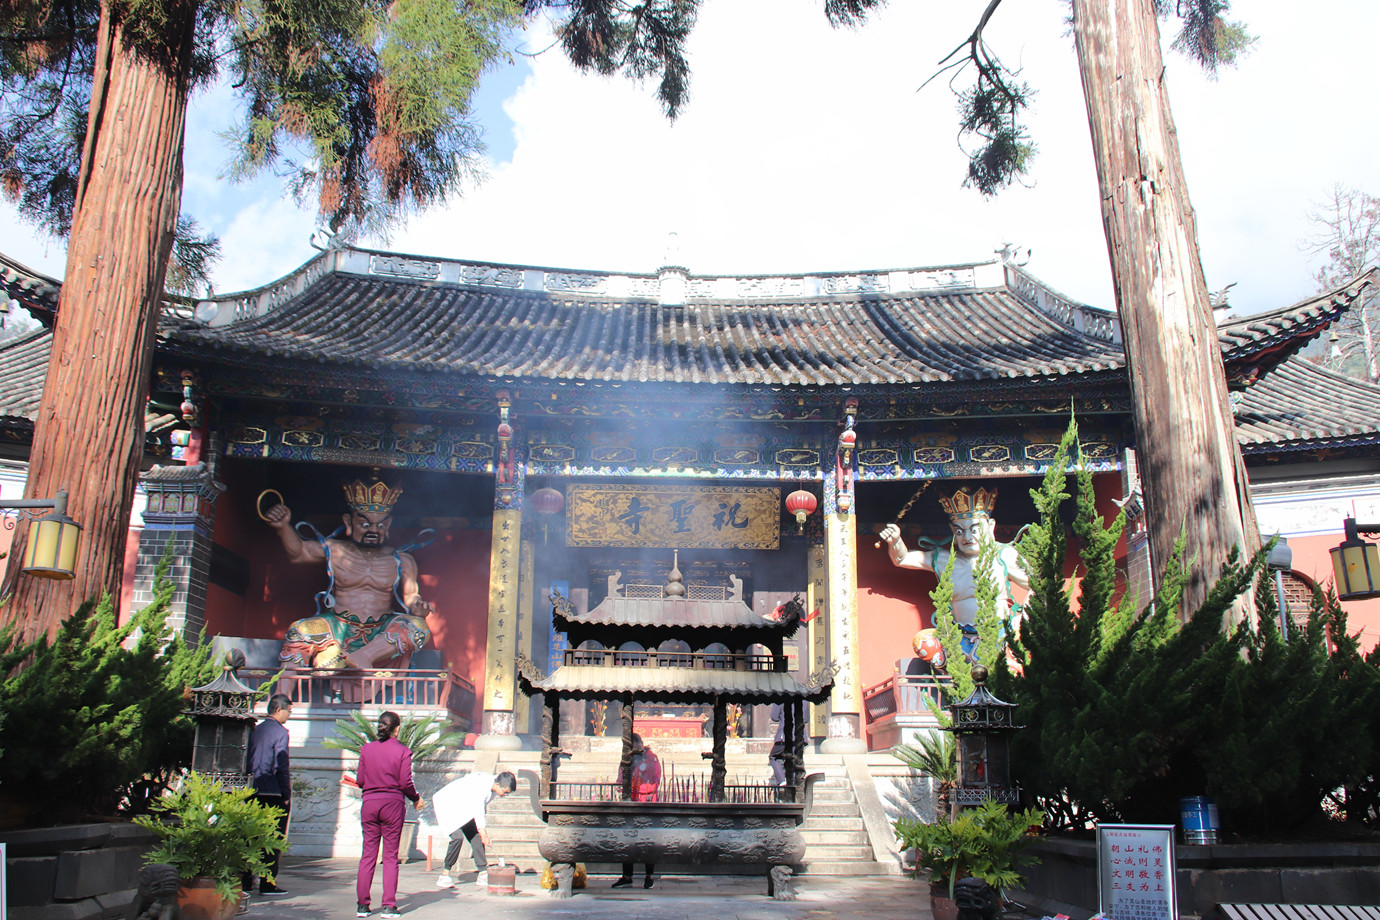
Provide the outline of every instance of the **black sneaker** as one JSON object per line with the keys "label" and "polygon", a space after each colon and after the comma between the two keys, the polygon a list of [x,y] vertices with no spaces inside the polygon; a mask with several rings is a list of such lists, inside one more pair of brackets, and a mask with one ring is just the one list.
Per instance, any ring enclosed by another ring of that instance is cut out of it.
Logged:
{"label": "black sneaker", "polygon": [[261,896],[284,896],[288,894],[287,890],[272,884],[261,883],[259,891]]}
{"label": "black sneaker", "polygon": [[614,888],[629,887],[632,883],[632,879],[629,877],[621,877],[614,881],[611,887]]}
{"label": "black sneaker", "polygon": [[643,885],[644,889],[651,889],[654,884],[654,878],[651,876],[645,876]]}

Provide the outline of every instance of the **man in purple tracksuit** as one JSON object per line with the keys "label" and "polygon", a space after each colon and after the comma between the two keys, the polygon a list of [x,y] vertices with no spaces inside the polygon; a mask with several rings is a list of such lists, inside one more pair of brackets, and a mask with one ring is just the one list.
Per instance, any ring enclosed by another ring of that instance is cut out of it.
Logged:
{"label": "man in purple tracksuit", "polygon": [[[248,746],[248,768],[256,800],[279,810],[278,829],[286,835],[291,797],[291,784],[289,768],[289,733],[284,724],[291,714],[292,702],[286,694],[274,694],[269,700],[266,718],[251,731]],[[260,878],[259,894],[267,896],[280,896],[288,893],[268,878]],[[268,854],[268,866],[271,876],[276,879],[279,866],[279,853],[275,851]],[[242,879],[242,890],[247,893],[252,889],[253,877],[246,874]]]}

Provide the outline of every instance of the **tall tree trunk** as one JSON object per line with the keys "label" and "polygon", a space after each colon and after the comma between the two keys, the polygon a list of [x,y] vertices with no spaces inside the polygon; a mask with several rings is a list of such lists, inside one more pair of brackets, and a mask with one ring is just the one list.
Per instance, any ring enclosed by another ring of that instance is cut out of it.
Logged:
{"label": "tall tree trunk", "polygon": [[[1182,530],[1187,536],[1189,558],[1197,558],[1184,600],[1184,613],[1196,609],[1234,546],[1251,553],[1260,543],[1229,402],[1222,358],[1199,254],[1195,218],[1190,204],[1170,107],[1153,0],[1073,0],[1073,23],[1101,193],[1104,224],[1130,374],[1137,448],[1150,529],[1152,558],[1160,572]],[[1233,613],[1233,620],[1250,615],[1251,600],[1243,599]]]}
{"label": "tall tree trunk", "polygon": [[25,638],[51,634],[82,600],[107,592],[118,598],[131,508],[144,447],[144,420],[156,320],[180,202],[183,146],[188,89],[185,73],[192,40],[192,3],[184,5],[182,28],[165,38],[173,50],[160,62],[135,51],[107,2],[103,7],[81,183],[68,246],[68,258],[47,374],[37,418],[25,497],[52,498],[60,488],[69,491],[68,514],[84,527],[74,580],[64,582],[18,576],[23,536],[16,543],[7,574],[16,589],[3,614],[7,622],[18,622]]}

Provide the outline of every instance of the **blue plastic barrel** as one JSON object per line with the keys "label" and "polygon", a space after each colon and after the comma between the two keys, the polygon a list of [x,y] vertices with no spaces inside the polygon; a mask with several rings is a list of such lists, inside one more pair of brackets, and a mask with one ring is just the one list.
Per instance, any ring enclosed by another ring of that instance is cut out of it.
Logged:
{"label": "blue plastic barrel", "polygon": [[1219,843],[1220,820],[1217,806],[1209,796],[1195,796],[1181,798],[1181,817],[1184,843],[1190,845],[1207,845]]}

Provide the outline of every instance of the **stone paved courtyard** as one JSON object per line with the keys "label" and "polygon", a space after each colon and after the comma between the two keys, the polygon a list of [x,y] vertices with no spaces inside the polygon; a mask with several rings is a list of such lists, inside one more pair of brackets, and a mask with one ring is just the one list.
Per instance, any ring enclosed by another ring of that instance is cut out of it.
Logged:
{"label": "stone paved courtyard", "polygon": [[[612,890],[613,876],[594,876],[587,887],[568,900],[553,899],[540,886],[537,873],[518,874],[515,895],[492,895],[473,884],[474,872],[458,875],[456,889],[442,890],[435,887],[436,871],[428,871],[422,861],[401,866],[397,906],[408,920],[490,920],[494,918],[603,918],[673,920],[930,920],[927,891],[919,881],[901,877],[798,876],[798,900],[789,903],[767,898],[765,877],[729,876],[660,876],[651,890],[641,888],[641,866],[634,887]],[[279,879],[288,896],[268,898],[253,895],[247,916],[256,920],[308,920],[354,916],[355,861],[340,859],[284,859]],[[381,878],[376,872],[372,903],[377,918],[380,907]]]}

